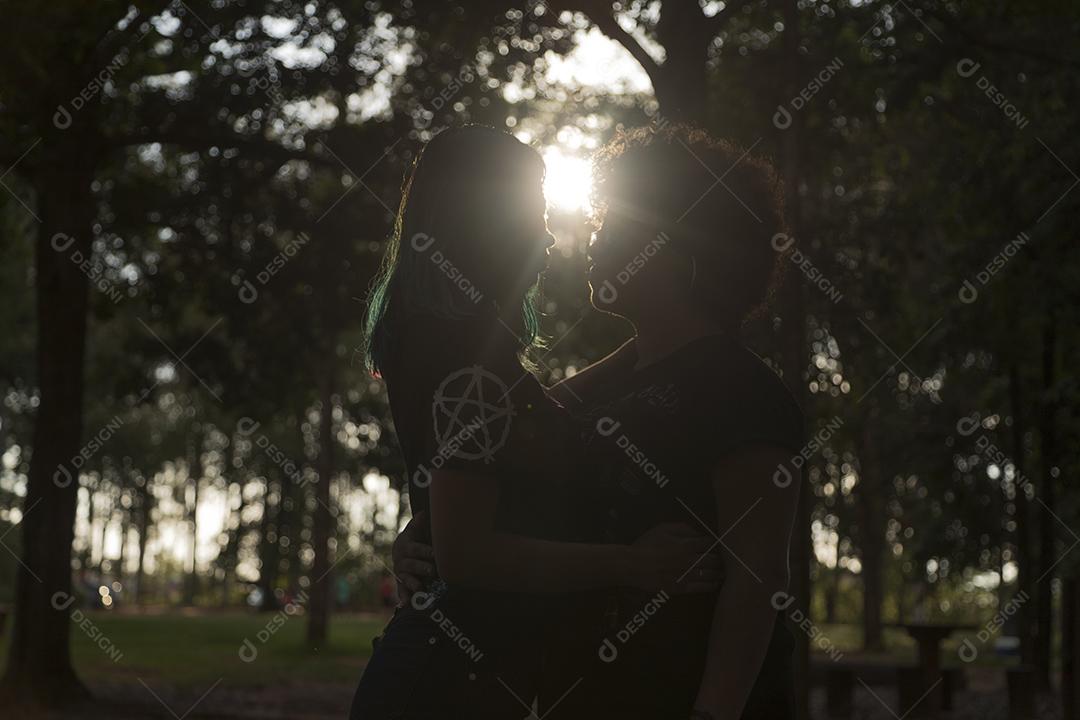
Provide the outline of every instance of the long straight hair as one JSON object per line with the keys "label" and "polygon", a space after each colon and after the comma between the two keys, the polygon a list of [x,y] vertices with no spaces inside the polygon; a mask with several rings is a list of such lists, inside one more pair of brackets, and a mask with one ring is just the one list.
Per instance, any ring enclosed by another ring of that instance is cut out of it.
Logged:
{"label": "long straight hair", "polygon": [[[424,315],[452,322],[494,322],[500,301],[520,303],[519,341],[521,350],[535,342],[540,333],[535,301],[538,292],[535,282],[519,298],[500,298],[498,268],[485,267],[481,238],[491,235],[494,213],[513,213],[514,209],[503,207],[494,194],[509,182],[542,182],[544,168],[541,155],[509,134],[485,126],[471,125],[444,130],[427,143],[418,155],[405,182],[393,232],[387,244],[382,263],[369,292],[362,349],[367,370],[377,375],[389,360],[401,326],[410,316]],[[452,275],[430,257],[433,247],[459,268],[468,268],[468,284],[474,292],[463,291],[462,274]]]}

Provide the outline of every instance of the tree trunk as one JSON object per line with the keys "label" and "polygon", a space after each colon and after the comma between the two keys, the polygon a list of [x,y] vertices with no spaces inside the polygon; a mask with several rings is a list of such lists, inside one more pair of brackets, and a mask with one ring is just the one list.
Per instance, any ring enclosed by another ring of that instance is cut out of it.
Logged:
{"label": "tree trunk", "polygon": [[610,3],[590,3],[590,7],[564,0],[553,0],[550,4],[554,10],[587,10],[590,18],[608,38],[623,45],[649,75],[662,119],[667,122],[685,122],[705,127],[707,123],[707,64],[709,46],[721,27],[721,18],[706,18],[699,4],[694,2],[666,2],[661,5],[656,30],[656,40],[664,47],[665,59],[663,64],[656,63],[641,44],[632,35],[621,28],[612,14]]}
{"label": "tree trunk", "polygon": [[34,701],[51,707],[89,695],[72,668],[70,652],[70,624],[67,607],[72,591],[71,565],[79,474],[69,463],[80,452],[83,412],[84,361],[88,316],[88,280],[72,257],[90,258],[94,202],[91,191],[93,161],[83,151],[90,145],[62,147],[45,166],[50,170],[35,179],[41,220],[36,245],[36,306],[38,323],[37,368],[40,400],[33,432],[31,457],[21,530],[22,556],[16,582],[13,630],[4,677],[0,683],[0,703],[10,700]]}
{"label": "tree trunk", "polygon": [[275,495],[275,486],[281,491],[281,483],[273,480],[268,472],[265,482],[265,490],[263,496],[263,512],[260,524],[259,552],[260,556],[260,572],[258,586],[262,594],[259,610],[265,612],[277,610],[279,605],[275,593],[277,578],[279,570],[280,552],[279,538],[277,537],[278,519],[281,503],[271,500]]}
{"label": "tree trunk", "polygon": [[[803,377],[806,367],[806,314],[803,287],[792,275],[781,289],[780,311],[783,322],[783,365],[785,381],[798,400],[806,407],[806,386]],[[812,550],[811,518],[814,495],[808,480],[805,462],[799,470],[800,495],[790,548],[791,586],[796,608],[807,618],[811,617],[810,611],[812,592],[811,570],[815,560]],[[781,171],[786,201],[786,220],[796,238],[802,231],[802,211],[798,190],[802,177],[801,126],[792,126],[780,140]],[[795,717],[805,720],[810,716],[810,638],[805,632],[795,632],[796,649],[794,653]],[[785,0],[783,7],[786,28],[783,35],[784,69],[787,84],[792,84],[800,66],[798,54],[798,8],[795,0]],[[702,79],[701,97],[703,103],[706,93],[705,83]]]}
{"label": "tree trunk", "polygon": [[95,529],[98,517],[97,508],[97,499],[100,489],[100,479],[94,483],[86,482],[87,496],[87,530],[88,540],[85,545],[84,559],[81,567],[85,569],[96,567],[100,575],[101,569],[101,558],[94,562],[95,542]]}
{"label": "tree trunk", "polygon": [[235,517],[235,527],[231,527],[231,522],[226,524],[229,538],[223,551],[221,566],[224,574],[222,580],[220,602],[222,608],[226,608],[229,603],[232,586],[232,581],[238,562],[238,554],[245,530],[243,522],[243,515],[246,504],[244,493],[247,477],[241,477],[240,481],[232,485],[238,489],[238,503],[236,508],[229,507],[227,517]]}
{"label": "tree trunk", "polygon": [[[1018,568],[1017,591],[1029,597],[1034,596],[1033,577],[1034,560],[1032,556],[1030,518],[1026,488],[1019,485],[1022,478],[1026,477],[1023,472],[1025,461],[1024,437],[1026,432],[1023,413],[1023,392],[1019,367],[1014,361],[1009,370],[1010,401],[1013,420],[1012,429],[1013,463],[1018,484],[1015,496],[1017,563]],[[1022,603],[1017,610],[1016,619],[1020,645],[1021,663],[1032,666],[1034,659],[1032,624],[1030,603]]]}
{"label": "tree trunk", "polygon": [[[219,565],[223,572],[220,590],[220,605],[222,609],[228,607],[232,588],[232,580],[238,561],[238,552],[244,529],[243,524],[243,514],[245,506],[244,490],[247,480],[247,469],[241,466],[241,455],[239,448],[238,436],[235,432],[230,437],[229,461],[225,472],[226,494],[226,512],[223,526],[227,536],[227,540],[219,556]],[[237,488],[238,502],[234,509],[231,499],[232,488]],[[235,526],[232,522],[235,517]]]}
{"label": "tree trunk", "polygon": [[124,566],[126,559],[126,552],[127,538],[130,526],[130,514],[121,506],[119,510],[120,542],[116,568],[112,573],[115,580],[119,582],[122,590],[126,590],[124,583]]}
{"label": "tree trunk", "polygon": [[97,495],[99,502],[103,497],[105,501],[102,516],[102,521],[99,544],[99,555],[97,567],[98,571],[98,579],[101,584],[106,584],[106,545],[107,533],[112,517],[112,502],[109,491],[105,486],[106,482],[104,469],[99,476],[99,491]]}
{"label": "tree trunk", "polygon": [[145,477],[142,486],[138,488],[139,503],[138,508],[139,513],[137,530],[138,534],[137,563],[135,585],[135,601],[137,605],[144,606],[146,599],[145,576],[145,557],[152,505],[150,479]]}
{"label": "tree trunk", "polygon": [[686,122],[705,127],[707,120],[706,114],[708,91],[706,66],[709,45],[716,32],[703,15],[700,6],[693,2],[664,2],[661,7],[656,36],[665,50],[665,61],[654,73],[654,91],[663,117],[669,121]]}
{"label": "tree trunk", "polygon": [[825,590],[825,622],[833,625],[836,621],[837,602],[839,597],[841,570],[839,566],[830,570],[827,584]]}
{"label": "tree trunk", "polygon": [[1038,677],[1044,689],[1051,686],[1051,663],[1053,628],[1052,593],[1053,570],[1055,565],[1057,528],[1055,483],[1057,448],[1055,419],[1056,407],[1055,401],[1057,333],[1055,313],[1051,308],[1044,327],[1042,349],[1042,392],[1039,420],[1041,478],[1039,512],[1039,570],[1036,603],[1034,654]]}
{"label": "tree trunk", "polygon": [[314,489],[316,501],[314,512],[313,532],[314,558],[311,577],[307,642],[312,649],[326,643],[333,586],[333,578],[330,542],[333,526],[333,518],[330,507],[330,485],[333,469],[333,407],[332,394],[334,378],[333,366],[336,356],[332,351],[328,355],[331,366],[323,375],[319,432],[318,481]]}
{"label": "tree trunk", "polygon": [[[190,528],[190,541],[191,559],[184,585],[184,605],[193,607],[198,591],[197,558],[198,540],[198,529],[197,516],[199,501],[201,481],[203,473],[202,454],[202,428],[197,422],[191,430],[195,435],[189,446],[187,468],[188,478],[192,491],[192,501],[187,508],[187,518]],[[187,495],[187,488],[185,488],[184,497],[186,503]]]}
{"label": "tree trunk", "polygon": [[898,592],[897,599],[897,623],[902,624],[907,623],[912,614],[909,610],[909,594],[908,589],[913,583],[906,573],[901,572],[901,585]]}
{"label": "tree trunk", "polygon": [[1062,679],[1061,684],[1063,715],[1063,720],[1080,720],[1080,578],[1068,577],[1063,579],[1062,608]]}
{"label": "tree trunk", "polygon": [[882,605],[883,601],[883,561],[885,524],[883,491],[884,475],[879,465],[874,434],[878,431],[874,413],[868,413],[860,432],[858,500],[860,533],[859,540],[862,552],[861,563],[861,574],[863,582],[863,620],[864,650],[875,651],[883,649]]}

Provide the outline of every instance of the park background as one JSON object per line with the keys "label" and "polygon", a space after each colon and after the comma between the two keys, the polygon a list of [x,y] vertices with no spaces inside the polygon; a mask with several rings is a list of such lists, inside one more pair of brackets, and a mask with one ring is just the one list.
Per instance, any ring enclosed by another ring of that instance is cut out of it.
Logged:
{"label": "park background", "polygon": [[[773,159],[784,180],[795,252],[778,306],[749,329],[753,344],[794,389],[808,416],[804,501],[793,551],[801,706],[824,718],[826,683],[857,717],[902,717],[902,671],[916,660],[904,622],[968,625],[944,642],[944,664],[962,670],[949,717],[1009,717],[1080,717],[1075,666],[1080,634],[1080,545],[1077,281],[1080,147],[1075,143],[1080,11],[1070,2],[771,0],[331,1],[5,2],[0,50],[0,286],[0,646],[0,717],[29,717],[28,704],[65,705],[64,717],[340,718],[383,621],[390,543],[409,515],[384,385],[364,373],[358,354],[365,293],[389,235],[404,173],[421,144],[441,128],[474,121],[505,129],[541,150],[548,164],[551,226],[558,240],[542,306],[549,348],[536,357],[543,381],[555,381],[614,349],[630,328],[587,307],[583,252],[588,236],[588,156],[621,126],[690,121]],[[702,194],[730,192],[715,167],[716,183]]]}

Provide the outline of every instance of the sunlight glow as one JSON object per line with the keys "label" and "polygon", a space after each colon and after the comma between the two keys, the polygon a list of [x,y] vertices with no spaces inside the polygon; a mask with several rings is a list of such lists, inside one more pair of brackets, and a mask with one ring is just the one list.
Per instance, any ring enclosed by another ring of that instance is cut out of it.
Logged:
{"label": "sunlight glow", "polygon": [[[547,67],[544,80],[552,86],[571,91],[580,88],[600,89],[615,95],[647,93],[652,90],[651,80],[643,68],[622,45],[606,36],[596,27],[574,32],[574,49],[564,57],[550,50],[544,57]],[[632,33],[657,60],[662,60],[663,48],[650,41],[643,33]]]}
{"label": "sunlight glow", "polygon": [[582,157],[566,154],[561,148],[550,146],[541,151],[546,167],[544,190],[549,205],[554,209],[565,212],[587,212],[590,207],[589,197],[592,181],[592,168],[588,159]]}

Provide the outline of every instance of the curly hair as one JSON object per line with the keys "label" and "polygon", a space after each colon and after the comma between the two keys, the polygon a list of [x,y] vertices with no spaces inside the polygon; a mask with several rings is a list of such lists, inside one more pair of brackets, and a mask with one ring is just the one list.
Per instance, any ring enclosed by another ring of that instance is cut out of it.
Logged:
{"label": "curly hair", "polygon": [[692,256],[695,264],[694,298],[719,319],[743,322],[769,306],[781,281],[785,250],[776,250],[773,239],[784,230],[782,185],[772,164],[729,141],[715,139],[699,128],[678,124],[619,131],[594,157],[593,205],[598,222],[609,212],[652,226],[669,234],[673,247]]}

